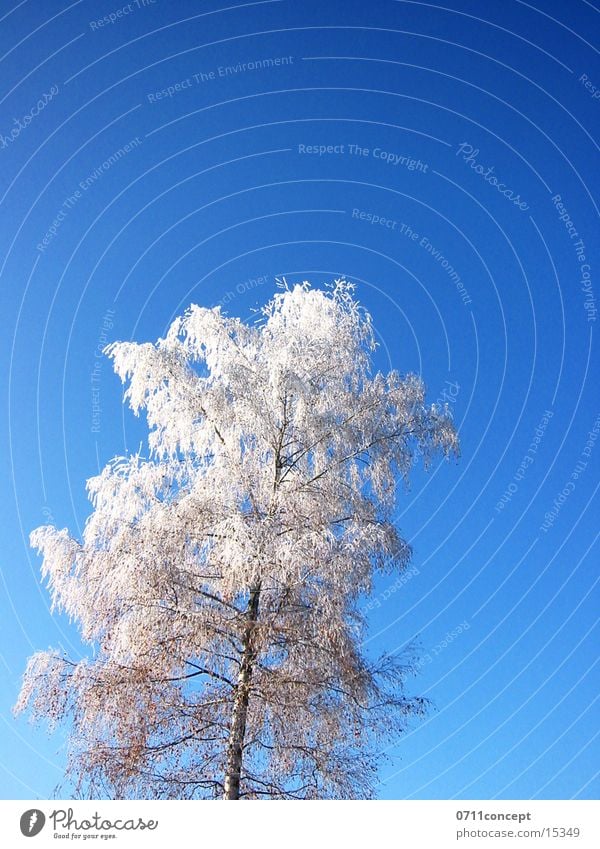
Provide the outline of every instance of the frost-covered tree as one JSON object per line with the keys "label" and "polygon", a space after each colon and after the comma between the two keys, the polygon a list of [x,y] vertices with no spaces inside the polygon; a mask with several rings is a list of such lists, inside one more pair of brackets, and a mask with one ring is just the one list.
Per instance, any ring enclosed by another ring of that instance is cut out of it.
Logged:
{"label": "frost-covered tree", "polygon": [[44,554],[42,572],[51,590],[53,605],[79,623],[83,642],[91,646],[89,658],[75,662],[55,651],[37,653],[30,659],[16,711],[29,707],[34,718],[70,719],[70,770],[82,794],[142,798],[358,798],[372,795],[378,748],[403,730],[410,716],[424,711],[424,700],[406,696],[404,685],[411,657],[368,659],[360,648],[365,624],[359,609],[360,596],[370,591],[375,570],[405,569],[411,552],[392,521],[396,489],[409,472],[416,451],[427,461],[438,450],[447,456],[457,452],[457,437],[447,409],[425,404],[423,382],[415,376],[372,374],[371,361],[375,345],[370,316],[358,305],[350,283],[339,281],[323,292],[306,284],[282,288],[250,326],[215,309],[192,306],[156,344],[116,343],[105,349],[126,387],[125,397],[136,414],[145,409],[149,428],[148,456],[118,457],[87,484],[93,508],[80,541],[48,525],[33,531],[31,544]]}

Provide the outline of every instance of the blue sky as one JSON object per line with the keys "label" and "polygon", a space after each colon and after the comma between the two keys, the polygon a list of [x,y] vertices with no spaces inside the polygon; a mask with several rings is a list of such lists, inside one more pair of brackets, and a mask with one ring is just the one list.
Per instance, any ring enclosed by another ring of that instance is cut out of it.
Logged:
{"label": "blue sky", "polygon": [[34,650],[63,645],[76,657],[82,653],[75,627],[52,612],[27,535],[46,520],[79,533],[89,512],[84,484],[110,457],[137,449],[145,427],[123,408],[121,385],[97,350],[112,339],[154,340],[190,302],[223,308],[246,319],[275,292],[275,277],[321,285],[342,274],[357,283],[359,298],[372,314],[379,339],[377,367],[422,373],[432,400],[449,400],[461,433],[462,458],[414,475],[412,487],[398,498],[398,523],[415,551],[403,583],[380,579],[371,602],[369,651],[398,650],[418,637],[423,658],[410,692],[428,695],[436,708],[391,751],[377,791],[380,798],[598,798],[598,472],[600,460],[597,333],[599,53],[592,41],[599,17],[591,3],[450,0],[444,5],[388,0],[361,2],[234,2],[31,3],[0,3],[0,236],[2,396],[1,655],[0,792],[3,798],[50,797],[63,774],[65,738],[10,715],[27,658]]}

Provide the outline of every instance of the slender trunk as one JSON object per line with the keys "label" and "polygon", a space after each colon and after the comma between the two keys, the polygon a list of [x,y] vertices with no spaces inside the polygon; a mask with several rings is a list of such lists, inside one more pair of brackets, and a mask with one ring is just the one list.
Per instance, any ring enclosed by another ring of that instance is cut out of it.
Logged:
{"label": "slender trunk", "polygon": [[246,726],[249,698],[249,694],[254,662],[256,654],[254,644],[254,629],[258,616],[260,592],[261,585],[259,581],[251,587],[247,610],[246,623],[242,640],[243,648],[242,659],[235,690],[230,730],[226,753],[226,766],[224,784],[224,800],[239,800],[243,748]]}

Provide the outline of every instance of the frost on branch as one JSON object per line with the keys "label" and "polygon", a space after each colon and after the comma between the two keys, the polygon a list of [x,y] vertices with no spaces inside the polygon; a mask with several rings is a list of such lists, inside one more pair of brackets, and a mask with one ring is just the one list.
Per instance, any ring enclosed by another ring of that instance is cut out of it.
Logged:
{"label": "frost on branch", "polygon": [[56,607],[78,622],[83,639],[94,648],[90,659],[77,664],[55,653],[37,653],[30,661],[16,709],[30,708],[34,718],[72,718],[70,770],[88,794],[143,797],[309,798],[370,796],[375,776],[375,749],[402,731],[408,719],[425,711],[424,701],[406,697],[403,682],[411,670],[411,659],[385,656],[373,663],[360,652],[365,624],[357,606],[361,594],[370,591],[374,570],[404,569],[411,553],[392,521],[398,483],[407,480],[416,455],[427,465],[435,454],[457,454],[458,438],[447,409],[425,404],[424,384],[416,375],[372,374],[371,359],[375,346],[370,317],[355,300],[351,283],[338,281],[325,292],[305,284],[279,292],[250,326],[215,309],[192,306],[156,344],[116,343],[107,348],[134,414],[145,413],[149,429],[148,456],[117,457],[87,485],[93,508],[80,542],[49,526],[34,531],[30,541],[43,555],[42,572]]}

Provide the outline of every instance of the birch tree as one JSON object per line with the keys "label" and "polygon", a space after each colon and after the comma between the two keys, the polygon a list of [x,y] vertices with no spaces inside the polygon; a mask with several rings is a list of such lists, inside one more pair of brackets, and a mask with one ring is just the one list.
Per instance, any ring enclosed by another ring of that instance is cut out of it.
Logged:
{"label": "birch tree", "polygon": [[370,315],[357,303],[352,285],[341,279],[322,292],[306,284],[282,288],[251,323],[194,305],[155,343],[115,342],[105,351],[125,385],[125,398],[135,414],[145,413],[149,429],[147,453],[116,458],[86,484],[93,508],[80,539],[47,525],[32,532],[31,543],[43,556],[42,574],[49,586],[53,608],[76,620],[89,656],[75,661],[56,651],[38,652],[29,660],[16,710],[30,709],[32,718],[68,722],[70,748],[68,768],[79,794],[117,798],[369,798],[374,791],[379,750],[405,729],[410,717],[424,713],[425,700],[405,693],[411,657],[388,655],[373,659],[362,649],[366,626],[359,601],[371,591],[374,573],[405,569],[412,553],[393,521],[396,493],[407,479],[416,453],[428,464],[434,455],[456,455],[459,442],[448,409],[425,403],[424,383],[415,375],[373,373],[374,335]]}

